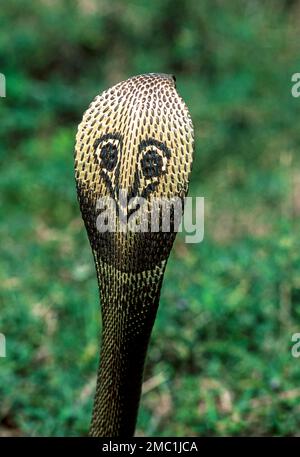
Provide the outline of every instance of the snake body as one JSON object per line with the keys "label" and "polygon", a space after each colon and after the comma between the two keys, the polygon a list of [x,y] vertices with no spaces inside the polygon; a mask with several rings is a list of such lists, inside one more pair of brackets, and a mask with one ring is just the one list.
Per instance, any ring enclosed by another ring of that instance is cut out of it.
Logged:
{"label": "snake body", "polygon": [[[75,174],[79,204],[93,253],[98,279],[102,316],[102,335],[100,359],[90,435],[95,436],[126,437],[134,434],[140,397],[144,364],[150,336],[158,308],[161,287],[166,264],[176,233],[175,226],[171,224],[170,231],[163,231],[160,224],[157,232],[143,231],[119,230],[121,225],[120,214],[133,215],[136,208],[143,206],[143,213],[133,223],[142,222],[149,217],[156,198],[171,200],[174,196],[183,200],[187,192],[193,152],[193,125],[186,105],[176,91],[175,78],[169,75],[152,73],[133,77],[114,86],[96,97],[84,114],[76,135],[75,160]],[[114,231],[98,231],[97,220],[100,213],[98,201],[108,196],[114,204],[114,208],[108,205],[107,210],[114,224]],[[171,213],[171,222],[174,222],[174,213]]]}

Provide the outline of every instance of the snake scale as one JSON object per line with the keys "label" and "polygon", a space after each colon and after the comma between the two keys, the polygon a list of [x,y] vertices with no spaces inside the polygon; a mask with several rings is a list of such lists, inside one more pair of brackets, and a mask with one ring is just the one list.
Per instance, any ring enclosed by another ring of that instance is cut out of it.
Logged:
{"label": "snake scale", "polygon": [[[157,232],[121,229],[120,215],[134,215],[136,209],[143,207],[142,215],[136,218],[135,225],[151,215],[152,203],[158,198],[168,199],[179,198],[183,201],[187,193],[194,146],[192,121],[186,105],[176,90],[175,78],[171,75],[150,73],[133,77],[117,84],[96,97],[84,114],[77,133],[75,151],[75,175],[79,204],[93,253],[98,280],[102,317],[102,337],[95,398],[90,432],[92,436],[128,437],[134,434],[141,391],[144,364],[150,336],[158,308],[161,287],[167,260],[176,234],[175,225],[171,223],[169,232],[162,230],[160,222]],[[113,223],[114,230],[98,230],[97,219],[102,210],[97,201],[107,197],[116,205],[106,207]],[[174,223],[174,213],[170,217]]]}

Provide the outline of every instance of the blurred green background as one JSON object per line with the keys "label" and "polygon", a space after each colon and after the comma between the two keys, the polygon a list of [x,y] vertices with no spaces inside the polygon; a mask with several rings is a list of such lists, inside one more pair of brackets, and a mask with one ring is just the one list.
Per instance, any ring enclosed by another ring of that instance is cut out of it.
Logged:
{"label": "blurred green background", "polygon": [[177,87],[190,109],[195,126],[196,148],[190,195],[205,197],[205,238],[201,244],[185,244],[183,236],[178,236],[167,268],[160,306],[149,351],[137,431],[138,435],[170,436],[235,435],[298,435],[300,427],[300,360],[291,356],[291,335],[300,330],[300,246],[299,235],[300,195],[299,124],[300,100],[291,96],[291,75],[300,70],[300,44],[299,37],[300,1],[210,0],[121,1],[101,0],[44,0],[12,1],[1,4],[0,21],[0,72],[6,75],[8,97],[0,99],[1,209],[0,330],[7,338],[7,358],[0,358],[0,435],[56,436],[87,435],[90,420],[98,355],[100,324],[97,283],[90,249],[77,204],[73,174],[73,154],[75,133],[83,112],[96,94],[117,82],[135,74],[154,72],[173,73],[177,78]]}

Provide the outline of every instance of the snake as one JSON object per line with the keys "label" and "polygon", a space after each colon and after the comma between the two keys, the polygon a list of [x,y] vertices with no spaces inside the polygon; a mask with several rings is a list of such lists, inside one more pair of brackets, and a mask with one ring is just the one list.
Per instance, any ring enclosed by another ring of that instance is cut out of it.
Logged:
{"label": "snake", "polygon": [[[157,73],[149,73],[131,77],[115,85],[96,96],[84,113],[76,134],[75,154],[75,177],[78,201],[92,251],[98,280],[102,326],[100,345],[100,358],[92,416],[89,435],[96,437],[129,437],[134,436],[140,400],[146,355],[159,304],[160,295],[165,269],[178,227],[175,221],[177,213],[183,214],[184,203],[188,190],[194,151],[194,128],[188,108],[176,88],[176,78],[172,75]],[[153,210],[158,201],[176,201],[182,202],[182,209],[169,211],[170,223],[167,230],[162,228],[162,214]],[[152,218],[158,221],[155,230],[151,230],[143,224]]]}

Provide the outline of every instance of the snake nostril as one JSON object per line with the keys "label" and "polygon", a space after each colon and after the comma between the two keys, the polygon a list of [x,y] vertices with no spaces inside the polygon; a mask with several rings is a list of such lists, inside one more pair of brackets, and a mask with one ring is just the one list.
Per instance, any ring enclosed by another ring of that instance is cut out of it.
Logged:
{"label": "snake nostril", "polygon": [[146,152],[141,160],[141,165],[145,178],[150,179],[148,178],[156,177],[160,176],[162,173],[163,165],[163,161],[161,156],[157,154],[154,150],[149,150],[151,151]]}

